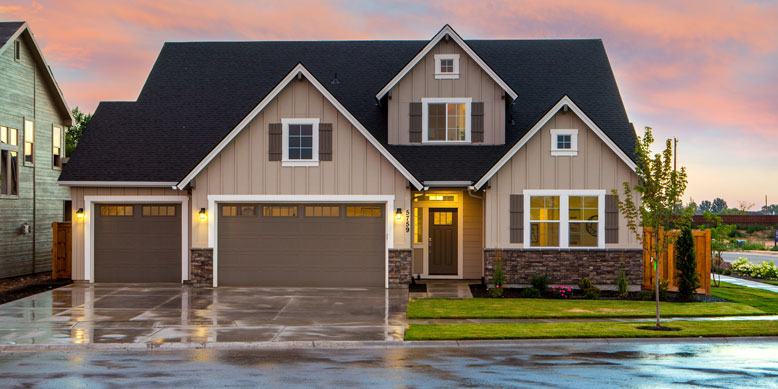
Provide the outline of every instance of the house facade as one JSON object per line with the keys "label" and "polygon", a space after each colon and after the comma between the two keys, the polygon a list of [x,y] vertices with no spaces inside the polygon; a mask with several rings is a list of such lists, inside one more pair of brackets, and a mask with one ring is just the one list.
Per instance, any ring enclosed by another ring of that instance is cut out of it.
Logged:
{"label": "house facade", "polygon": [[65,130],[73,121],[69,108],[27,24],[23,22],[0,22],[0,278],[29,274],[51,270],[52,248],[52,222],[61,221],[72,214],[68,208],[71,190],[56,183],[62,169],[65,147]]}
{"label": "house facade", "polygon": [[636,181],[634,166],[635,132],[629,123],[601,41],[465,41],[448,25],[428,41],[166,43],[137,101],[101,103],[59,182],[71,188],[73,200],[73,278],[95,282],[188,282],[216,286],[392,286],[410,283],[412,277],[426,279],[491,279],[497,260],[502,262],[509,284],[526,284],[531,276],[547,273],[555,284],[573,284],[588,276],[601,285],[611,285],[622,268],[635,287],[642,281],[642,250],[619,213],[611,191]]}

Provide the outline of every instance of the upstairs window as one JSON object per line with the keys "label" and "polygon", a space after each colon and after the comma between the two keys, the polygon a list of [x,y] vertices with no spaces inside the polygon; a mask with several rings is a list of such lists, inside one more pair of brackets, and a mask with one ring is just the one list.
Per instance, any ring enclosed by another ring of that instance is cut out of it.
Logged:
{"label": "upstairs window", "polygon": [[435,60],[435,79],[459,79],[459,54],[437,54],[434,56]]}
{"label": "upstairs window", "polygon": [[576,156],[578,152],[578,143],[577,141],[578,129],[551,129],[551,152],[552,156]]}
{"label": "upstairs window", "polygon": [[282,162],[284,166],[317,166],[319,161],[319,118],[303,119],[291,119],[282,119]]}
{"label": "upstairs window", "polygon": [[11,196],[18,196],[19,183],[18,178],[18,130],[0,125],[0,195]]}
{"label": "upstairs window", "polygon": [[21,55],[21,42],[18,40],[17,39],[14,43],[14,60],[16,61],[20,61]]}
{"label": "upstairs window", "polygon": [[24,159],[25,165],[34,165],[34,122],[25,119],[24,126]]}
{"label": "upstairs window", "polygon": [[471,126],[471,98],[455,98],[451,99],[443,98],[422,98],[422,138],[424,142],[470,142],[471,138],[470,130]]}
{"label": "upstairs window", "polygon": [[56,126],[52,126],[52,166],[56,168],[62,168],[62,142],[63,134],[62,127]]}

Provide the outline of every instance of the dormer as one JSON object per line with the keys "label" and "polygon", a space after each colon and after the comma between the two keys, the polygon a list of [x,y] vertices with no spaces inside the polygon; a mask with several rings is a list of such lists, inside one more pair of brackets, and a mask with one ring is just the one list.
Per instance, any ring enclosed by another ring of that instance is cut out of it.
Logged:
{"label": "dormer", "polygon": [[445,25],[422,49],[375,97],[387,106],[388,143],[398,145],[501,145],[505,143],[506,109],[518,96],[503,79],[485,63],[450,26]]}

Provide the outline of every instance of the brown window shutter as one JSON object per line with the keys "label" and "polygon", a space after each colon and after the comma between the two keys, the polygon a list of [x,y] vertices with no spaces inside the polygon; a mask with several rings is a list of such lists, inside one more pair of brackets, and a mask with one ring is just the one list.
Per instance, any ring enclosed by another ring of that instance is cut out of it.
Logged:
{"label": "brown window shutter", "polygon": [[332,161],[332,141],[333,123],[319,123],[319,161]]}
{"label": "brown window shutter", "polygon": [[523,195],[510,195],[510,243],[523,243],[524,227],[524,204]]}
{"label": "brown window shutter", "polygon": [[268,161],[282,161],[282,123],[269,123],[268,140]]}
{"label": "brown window shutter", "polygon": [[422,139],[422,102],[411,102],[409,109],[409,143],[421,143]]}
{"label": "brown window shutter", "polygon": [[617,196],[613,195],[605,195],[605,243],[619,243],[619,213]]}
{"label": "brown window shutter", "polygon": [[484,140],[484,102],[473,102],[471,105],[471,142],[476,143],[482,143]]}

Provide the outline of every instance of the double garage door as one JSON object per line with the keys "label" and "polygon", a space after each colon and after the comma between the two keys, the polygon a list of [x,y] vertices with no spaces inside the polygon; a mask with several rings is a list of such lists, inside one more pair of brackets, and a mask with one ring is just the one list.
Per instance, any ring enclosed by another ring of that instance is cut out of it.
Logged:
{"label": "double garage door", "polygon": [[383,204],[220,204],[218,219],[218,286],[286,286],[341,287],[384,286],[385,274],[385,209]]}

